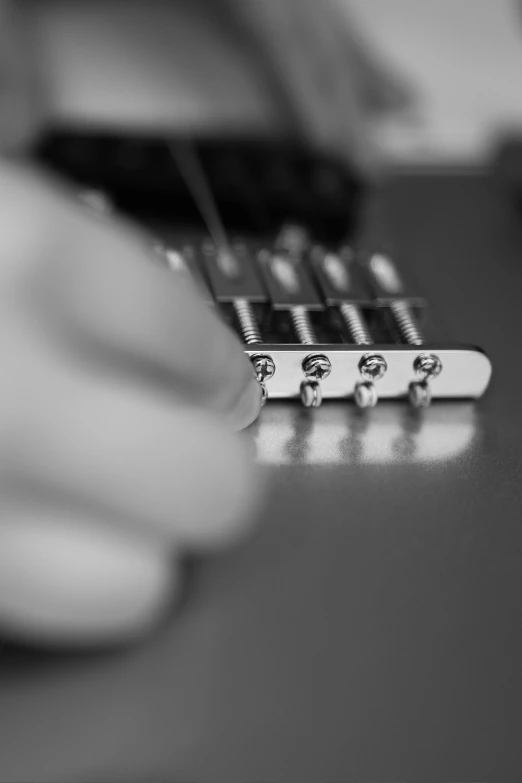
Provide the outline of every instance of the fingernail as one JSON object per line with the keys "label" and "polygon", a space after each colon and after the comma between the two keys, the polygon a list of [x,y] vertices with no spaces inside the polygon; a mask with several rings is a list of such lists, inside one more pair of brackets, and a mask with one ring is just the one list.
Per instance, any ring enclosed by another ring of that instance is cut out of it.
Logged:
{"label": "fingernail", "polygon": [[234,429],[240,430],[246,428],[256,420],[261,410],[262,404],[262,390],[260,385],[256,379],[253,377],[248,383],[233,409],[228,417]]}

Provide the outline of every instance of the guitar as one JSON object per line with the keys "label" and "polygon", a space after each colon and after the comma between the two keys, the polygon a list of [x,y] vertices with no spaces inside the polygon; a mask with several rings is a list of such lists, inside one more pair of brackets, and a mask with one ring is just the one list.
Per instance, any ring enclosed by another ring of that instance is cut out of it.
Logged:
{"label": "guitar", "polygon": [[[99,191],[110,199],[111,208],[130,215],[150,228],[161,246],[157,255],[174,270],[192,275],[210,304],[216,305],[241,335],[266,399],[296,398],[306,407],[318,407],[324,399],[351,399],[361,408],[374,407],[380,398],[406,399],[415,407],[427,407],[433,398],[478,398],[486,391],[491,374],[491,363],[479,348],[428,341],[421,326],[426,302],[405,280],[395,258],[384,248],[356,247],[366,185],[346,161],[307,146],[283,118],[241,46],[234,46],[212,18],[185,4],[104,4],[103,14],[96,4],[80,2],[68,5],[50,2],[34,11],[34,27],[45,72],[50,120],[34,151],[40,161],[71,180],[80,191]],[[172,148],[187,152],[198,166],[230,241],[225,248],[207,233],[199,202]],[[114,35],[123,26],[125,35]]]}

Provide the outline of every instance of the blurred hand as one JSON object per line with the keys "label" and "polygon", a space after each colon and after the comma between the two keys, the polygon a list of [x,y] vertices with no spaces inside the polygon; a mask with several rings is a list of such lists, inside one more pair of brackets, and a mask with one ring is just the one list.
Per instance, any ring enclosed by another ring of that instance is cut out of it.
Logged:
{"label": "blurred hand", "polygon": [[178,558],[185,550],[218,547],[235,540],[250,522],[257,497],[257,484],[250,453],[240,436],[232,433],[254,421],[260,409],[260,390],[238,340],[196,295],[190,281],[165,269],[147,254],[145,237],[130,227],[110,224],[34,174],[5,163],[0,165],[0,363],[3,369],[0,396],[0,632],[24,638],[83,644],[115,641],[140,634],[156,621],[174,596],[179,577]]}
{"label": "blurred hand", "polygon": [[[136,230],[96,219],[63,192],[28,172],[3,164],[0,168],[0,358],[4,372],[0,396],[0,630],[32,638],[89,643],[138,635],[155,621],[176,590],[178,555],[187,548],[220,545],[237,537],[256,503],[256,479],[243,442],[230,433],[254,421],[260,406],[260,391],[237,338],[197,299],[189,284],[151,262]],[[180,3],[20,1],[19,5],[0,1],[0,57],[3,79],[0,91],[0,142],[4,150],[24,147],[54,114],[175,129],[180,109],[172,87],[176,73],[192,78],[197,67],[199,95],[214,101],[216,122],[225,121],[225,95],[237,97],[229,81],[218,74],[219,92],[206,82],[229,49],[217,46],[217,29],[206,25],[212,15],[236,34],[237,51],[248,49],[248,62],[269,83],[282,127],[291,124],[315,146],[337,152],[368,174],[376,172],[377,157],[368,132],[370,118],[377,112],[404,109],[410,94],[373,59],[334,0],[201,0],[203,26],[192,3],[184,2],[187,27],[178,32],[178,49],[172,50],[171,38],[180,17]],[[40,36],[31,60],[23,36]],[[249,90],[244,82],[237,109],[241,115]],[[55,87],[53,77],[67,82],[66,97]],[[193,51],[198,40],[202,57],[195,64]],[[37,89],[42,71],[48,92]],[[59,94],[58,107],[45,102]]]}

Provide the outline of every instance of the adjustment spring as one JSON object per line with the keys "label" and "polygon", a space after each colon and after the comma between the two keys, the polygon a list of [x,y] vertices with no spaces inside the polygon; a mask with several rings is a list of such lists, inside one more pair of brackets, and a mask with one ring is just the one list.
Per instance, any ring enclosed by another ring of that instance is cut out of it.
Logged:
{"label": "adjustment spring", "polygon": [[296,333],[301,344],[306,345],[313,345],[318,343],[318,341],[308,312],[304,306],[293,306],[290,310],[291,319]]}
{"label": "adjustment spring", "polygon": [[346,324],[353,342],[359,345],[369,345],[373,343],[373,339],[367,327],[361,312],[357,305],[349,303],[343,303],[340,307],[340,311]]}
{"label": "adjustment spring", "polygon": [[422,332],[416,323],[412,310],[407,302],[400,300],[395,300],[390,303],[390,308],[401,336],[404,341],[408,344],[421,346],[425,344],[426,340]]}
{"label": "adjustment spring", "polygon": [[[233,301],[233,307],[238,320],[243,339],[247,345],[258,344],[262,344],[263,340],[251,303],[245,299],[238,298]],[[261,387],[263,405],[268,397],[268,392],[266,386],[266,381],[270,379],[275,373],[276,368],[274,360],[267,354],[255,354],[250,357],[256,378]]]}
{"label": "adjustment spring", "polygon": [[234,310],[237,317],[244,342],[249,345],[262,343],[263,341],[259,327],[257,323],[251,303],[244,299],[236,299],[233,303]]}

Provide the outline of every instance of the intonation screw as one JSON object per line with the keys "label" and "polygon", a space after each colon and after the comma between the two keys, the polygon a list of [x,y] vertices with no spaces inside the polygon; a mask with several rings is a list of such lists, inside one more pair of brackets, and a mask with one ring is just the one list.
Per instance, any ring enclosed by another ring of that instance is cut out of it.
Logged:
{"label": "intonation screw", "polygon": [[340,311],[351,338],[354,343],[360,345],[369,345],[374,342],[370,334],[359,306],[352,303],[344,303],[340,305]]}
{"label": "intonation screw", "polygon": [[[432,395],[429,381],[439,376],[443,368],[440,358],[433,354],[424,353],[416,357],[413,367],[419,380],[411,383],[409,387],[408,394],[410,404],[415,408],[424,408],[430,406]],[[420,346],[427,344],[425,338],[417,323],[412,309],[408,303],[402,300],[391,301],[389,306],[402,339],[409,345]]]}
{"label": "intonation screw", "polygon": [[296,305],[290,308],[290,315],[294,329],[301,344],[306,345],[313,345],[318,343],[308,310],[303,306]]}
{"label": "intonation screw", "polygon": [[418,382],[412,382],[409,387],[409,398],[411,405],[415,408],[424,408],[429,407],[432,398],[430,386],[427,381],[420,381]]}
{"label": "intonation screw", "polygon": [[[234,299],[233,306],[244,341],[247,345],[258,344],[263,344],[263,339],[251,303],[245,299]],[[275,375],[276,368],[275,363],[271,356],[267,354],[255,354],[250,357],[256,378],[262,389],[262,400],[264,405],[268,396],[266,382]]]}
{"label": "intonation screw", "polygon": [[423,334],[417,323],[411,307],[406,301],[400,300],[395,300],[390,302],[389,306],[400,334],[405,343],[412,345],[422,345],[426,342]]}
{"label": "intonation screw", "polygon": [[[354,398],[356,405],[360,408],[374,407],[379,399],[375,385],[375,381],[380,380],[385,374],[387,370],[387,363],[382,355],[369,353],[362,357],[359,363],[359,370],[363,380],[356,383],[354,391]],[[370,345],[374,343],[359,305],[352,303],[343,303],[340,307],[340,311],[349,333],[350,337],[354,344],[361,345]]]}
{"label": "intonation screw", "polygon": [[442,370],[442,364],[438,356],[431,354],[421,354],[414,360],[414,370],[415,372],[421,380],[427,380],[438,377]]}
{"label": "intonation screw", "polygon": [[[330,360],[322,354],[311,354],[303,360],[302,367],[305,379],[301,384],[300,390],[301,400],[304,407],[320,407],[322,400],[322,392],[320,381],[328,377],[332,369]],[[290,310],[290,315],[294,329],[301,344],[306,345],[316,345],[318,340],[313,327],[308,310],[303,306],[293,306]]]}
{"label": "intonation screw", "polygon": [[245,343],[249,345],[254,344],[259,344],[263,342],[261,334],[251,303],[245,299],[235,299],[233,302],[233,307],[237,317],[243,338]]}

